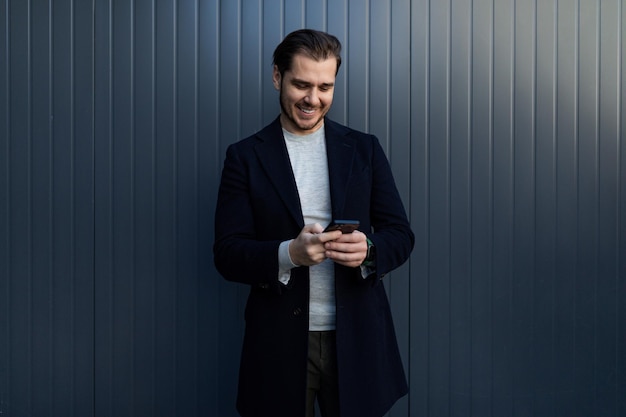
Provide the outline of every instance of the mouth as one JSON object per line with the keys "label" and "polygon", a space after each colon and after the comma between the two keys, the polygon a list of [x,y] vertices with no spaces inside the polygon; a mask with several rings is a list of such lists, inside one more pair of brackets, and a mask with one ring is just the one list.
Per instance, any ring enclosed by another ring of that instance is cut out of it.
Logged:
{"label": "mouth", "polygon": [[307,108],[299,106],[296,107],[304,114],[308,116],[312,115],[315,113],[315,109],[313,108]]}

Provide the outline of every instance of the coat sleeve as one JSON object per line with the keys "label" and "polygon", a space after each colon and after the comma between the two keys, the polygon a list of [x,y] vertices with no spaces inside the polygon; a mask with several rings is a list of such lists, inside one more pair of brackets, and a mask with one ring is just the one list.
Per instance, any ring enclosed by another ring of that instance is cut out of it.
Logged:
{"label": "coat sleeve", "polygon": [[379,279],[405,262],[409,257],[414,245],[414,235],[412,231],[387,158],[378,140],[372,136],[372,182],[370,202],[370,219],[373,232],[368,236],[376,247],[376,275]]}
{"label": "coat sleeve", "polygon": [[260,240],[257,236],[258,229],[255,225],[259,214],[260,208],[255,206],[255,200],[250,180],[256,175],[250,165],[250,161],[244,157],[245,153],[240,151],[236,145],[232,145],[227,149],[218,195],[215,218],[215,240],[213,248],[214,262],[218,271],[227,280],[255,285],[266,286],[270,285],[278,288],[282,285],[278,280],[278,249],[282,238]]}

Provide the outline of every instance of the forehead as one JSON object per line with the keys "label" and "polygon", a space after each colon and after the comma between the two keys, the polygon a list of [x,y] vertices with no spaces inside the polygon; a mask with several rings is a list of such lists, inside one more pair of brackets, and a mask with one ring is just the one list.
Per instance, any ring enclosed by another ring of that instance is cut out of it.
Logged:
{"label": "forehead", "polygon": [[285,76],[288,77],[300,79],[312,82],[317,81],[326,83],[330,83],[334,82],[337,68],[337,60],[333,56],[323,60],[316,60],[302,54],[295,54],[292,60],[291,68],[285,72]]}

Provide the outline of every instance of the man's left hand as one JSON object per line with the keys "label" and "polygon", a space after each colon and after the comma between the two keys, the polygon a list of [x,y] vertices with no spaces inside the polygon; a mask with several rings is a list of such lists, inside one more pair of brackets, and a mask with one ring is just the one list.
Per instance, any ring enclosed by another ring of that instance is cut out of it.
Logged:
{"label": "man's left hand", "polygon": [[328,258],[339,264],[350,267],[357,267],[361,265],[367,256],[367,251],[368,247],[365,234],[357,230],[351,233],[342,234],[338,239],[324,243],[324,246],[326,250],[325,255]]}

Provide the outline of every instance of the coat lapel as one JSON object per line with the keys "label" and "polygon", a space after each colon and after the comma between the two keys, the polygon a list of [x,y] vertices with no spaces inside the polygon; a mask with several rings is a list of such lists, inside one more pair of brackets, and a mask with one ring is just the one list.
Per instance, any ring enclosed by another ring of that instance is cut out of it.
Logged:
{"label": "coat lapel", "polygon": [[302,228],[304,224],[299,197],[296,184],[288,154],[284,140],[281,126],[278,117],[275,121],[262,130],[256,135],[262,140],[255,148],[259,160],[269,179],[287,208],[289,213]]}
{"label": "coat lapel", "polygon": [[[278,192],[290,214],[300,226],[304,226],[304,222],[297,187],[285,143],[279,119],[277,119],[257,134],[261,141],[255,148],[259,160],[268,177]],[[350,130],[326,118],[325,123],[325,131],[329,176],[332,211],[333,218],[342,217],[346,199],[347,189],[353,166],[355,143],[353,138],[347,134]]]}
{"label": "coat lapel", "polygon": [[341,218],[344,214],[344,208],[348,191],[348,184],[353,168],[355,144],[354,138],[348,135],[349,131],[348,129],[326,118],[325,123],[325,131],[329,172],[331,201],[333,218]]}

